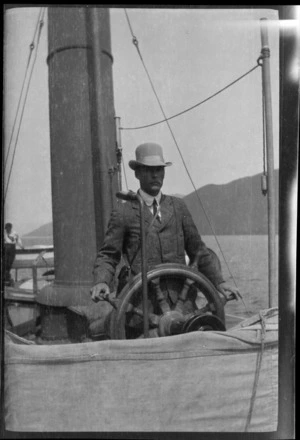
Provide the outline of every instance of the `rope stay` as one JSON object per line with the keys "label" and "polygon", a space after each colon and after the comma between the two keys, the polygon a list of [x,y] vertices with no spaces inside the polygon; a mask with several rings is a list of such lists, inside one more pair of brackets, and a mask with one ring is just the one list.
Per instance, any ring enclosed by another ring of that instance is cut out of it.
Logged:
{"label": "rope stay", "polygon": [[[161,111],[164,117],[164,120],[160,122],[166,122],[171,135],[175,144],[193,188],[199,203],[202,209],[210,227],[224,261],[226,265],[228,271],[237,289],[238,287],[235,279],[231,271],[226,258],[220,244],[211,221],[206,211],[198,193],[195,185],[186,165],[186,164],[172,129],[166,116],[164,110],[157,94],[149,73],[145,63],[138,45],[138,41],[136,37],[133,32],[131,24],[126,9],[124,9],[127,20],[132,37],[132,41],[136,48],[139,56],[143,65],[148,78],[152,89],[156,98]],[[261,65],[259,61],[261,57],[257,61],[257,65],[248,72],[242,76],[243,78],[247,74],[251,72]],[[247,311],[246,305],[240,293],[239,295]],[[236,83],[239,79],[238,79],[232,83]],[[226,88],[230,87],[228,85]],[[221,91],[218,92],[221,93]]]}
{"label": "rope stay", "polygon": [[267,176],[266,165],[266,119],[265,111],[266,113],[265,106],[265,96],[263,87],[263,83],[262,85],[262,120],[263,132],[262,136],[263,140],[263,172],[261,178],[261,187],[262,193],[265,197],[266,196],[268,192]]}
{"label": "rope stay", "polygon": [[157,125],[175,118],[196,108],[213,98],[227,89],[248,75],[253,72],[253,71],[259,67],[259,63],[245,73],[224,87],[208,97],[194,105],[168,118],[149,124],[141,126],[133,127],[120,127],[120,129],[125,130],[136,130],[146,128]]}
{"label": "rope stay", "polygon": [[[5,160],[5,168],[6,170],[9,155],[12,145],[12,140],[16,130],[16,135],[10,168],[7,181],[4,197],[4,204],[6,198],[9,185],[15,157],[16,149],[17,145],[26,103],[30,85],[34,67],[37,57],[38,49],[40,41],[41,34],[44,23],[44,17],[46,8],[40,8],[39,14],[37,22],[34,33],[33,39],[29,47],[30,52],[29,53],[27,64],[19,98],[15,117]],[[31,59],[34,50],[35,48],[35,55],[32,62],[30,71],[29,71]],[[19,121],[17,127],[17,120],[19,116]],[[27,82],[26,89],[25,88],[26,78]],[[21,106],[22,98],[23,98],[22,108]]]}
{"label": "rope stay", "polygon": [[263,196],[266,196],[268,192],[268,186],[266,166],[266,133],[265,108],[265,98],[264,91],[262,91],[262,123],[263,131],[262,135],[263,145],[262,149],[263,155],[263,171],[261,177],[261,189]]}
{"label": "rope stay", "polygon": [[250,400],[250,406],[246,421],[245,432],[249,432],[248,431],[253,413],[256,396],[258,387],[259,379],[260,374],[262,366],[263,356],[265,348],[266,328],[266,314],[265,316],[261,310],[259,313],[261,328],[261,334],[260,349],[257,354],[254,382],[253,387],[252,394]]}
{"label": "rope stay", "polygon": [[[268,192],[268,186],[266,166],[266,157],[267,153],[266,148],[266,118],[265,97],[264,88],[262,82],[262,124],[263,132],[262,136],[263,140],[263,172],[261,176],[261,190],[263,195],[266,196]],[[268,47],[264,47],[261,49],[261,53],[257,60],[257,63],[261,68],[263,64],[263,60],[270,57],[270,50]]]}
{"label": "rope stay", "polygon": [[37,31],[41,16],[42,11],[41,7],[39,14],[32,41],[30,45],[29,46],[29,53],[23,81],[17,107],[16,114],[14,120],[12,131],[9,143],[8,149],[5,160],[5,169],[6,167],[8,158],[12,140],[13,135],[15,128],[17,117],[18,116],[21,103],[21,99],[23,94],[25,83],[29,67],[32,55],[35,45],[34,41],[35,41]]}

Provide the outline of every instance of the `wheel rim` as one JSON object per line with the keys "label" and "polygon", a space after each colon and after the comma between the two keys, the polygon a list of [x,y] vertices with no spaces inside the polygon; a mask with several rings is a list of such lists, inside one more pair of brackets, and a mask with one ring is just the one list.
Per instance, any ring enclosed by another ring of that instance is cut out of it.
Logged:
{"label": "wheel rim", "polygon": [[[159,335],[155,333],[155,328],[160,329],[159,321],[162,319],[166,320],[165,316],[169,313],[173,320],[171,324],[173,325],[176,312],[184,310],[183,316],[187,316],[192,305],[196,314],[207,313],[212,314],[225,323],[225,316],[223,303],[216,289],[213,285],[204,275],[193,269],[179,264],[163,264],[155,267],[147,273],[147,282],[150,287],[150,291],[148,303],[150,311],[149,316],[150,326],[152,330],[152,334],[156,336],[165,336],[161,330]],[[110,335],[112,339],[127,339],[129,330],[135,328],[130,325],[130,320],[137,321],[141,321],[142,317],[142,309],[139,305],[141,301],[142,283],[141,274],[139,274],[128,284],[123,289],[118,298],[118,306],[116,310],[113,310],[110,321]],[[167,306],[162,299],[160,303],[157,299],[157,291],[161,291],[167,300]],[[133,338],[142,336],[142,330],[132,330]],[[179,297],[186,294],[186,300],[178,301]],[[178,304],[183,302],[183,308]],[[173,298],[170,292],[174,293]],[[171,290],[175,288],[175,293]],[[166,290],[168,294],[166,298]]]}

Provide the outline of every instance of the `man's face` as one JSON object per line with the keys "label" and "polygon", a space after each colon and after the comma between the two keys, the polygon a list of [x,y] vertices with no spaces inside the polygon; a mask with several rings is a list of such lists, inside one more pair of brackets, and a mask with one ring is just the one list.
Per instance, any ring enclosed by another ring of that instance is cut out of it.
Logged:
{"label": "man's face", "polygon": [[151,196],[156,196],[159,192],[163,184],[165,173],[165,168],[162,166],[153,167],[155,166],[139,166],[135,171],[135,176],[140,182],[141,189]]}

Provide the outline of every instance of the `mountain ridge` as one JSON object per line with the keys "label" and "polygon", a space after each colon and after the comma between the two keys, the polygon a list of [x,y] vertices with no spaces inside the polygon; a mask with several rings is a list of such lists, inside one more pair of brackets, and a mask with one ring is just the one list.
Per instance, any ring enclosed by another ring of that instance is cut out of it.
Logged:
{"label": "mountain ridge", "polygon": [[[228,183],[219,185],[215,184],[209,184],[202,187],[197,190],[198,196],[193,192],[185,196],[174,195],[181,198],[186,204],[191,213],[195,223],[201,235],[236,235],[259,235],[268,233],[267,206],[267,196],[263,196],[261,190],[261,174],[257,174],[253,176],[248,176],[234,180]],[[38,237],[53,236],[53,225],[51,221],[23,236],[26,237]],[[278,233],[278,205],[279,171],[278,169],[274,171],[275,183],[276,227],[276,233]],[[198,195],[201,201],[199,204]]]}
{"label": "mountain ridge", "polygon": [[[242,235],[264,235],[268,233],[268,198],[262,194],[261,187],[261,174],[258,174],[238,179],[222,185],[209,184],[197,190],[198,196],[193,192],[183,198],[193,217],[195,223],[199,231],[203,235]],[[274,174],[275,186],[275,195],[276,233],[278,233],[278,203],[279,181],[279,170],[275,170]],[[201,201],[199,204],[198,195]]]}

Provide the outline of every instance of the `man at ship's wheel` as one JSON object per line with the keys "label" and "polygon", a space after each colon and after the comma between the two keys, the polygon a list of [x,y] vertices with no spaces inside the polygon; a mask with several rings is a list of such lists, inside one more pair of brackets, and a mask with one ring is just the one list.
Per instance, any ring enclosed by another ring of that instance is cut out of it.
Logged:
{"label": "man at ship's wheel", "polygon": [[[164,263],[173,263],[186,264],[185,253],[191,261],[198,257],[198,270],[208,278],[222,295],[233,294],[238,296],[238,290],[224,281],[221,271],[201,238],[193,221],[192,217],[185,204],[180,198],[164,195],[161,191],[165,175],[165,168],[173,164],[164,160],[162,147],[154,143],[146,143],[136,147],[136,160],[129,161],[130,168],[134,170],[135,176],[140,182],[139,194],[143,199],[145,206],[145,220],[147,231],[147,264],[148,268]],[[118,293],[128,280],[129,272],[132,277],[141,271],[140,233],[140,222],[139,205],[137,201],[133,200],[118,204],[117,210],[113,210],[103,244],[97,255],[94,266],[94,285],[91,291],[92,299],[96,302],[105,298],[110,292],[117,268],[122,256],[127,262],[125,269],[120,271]]]}

